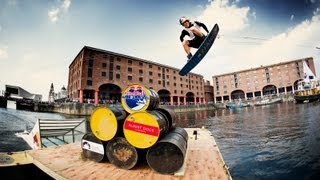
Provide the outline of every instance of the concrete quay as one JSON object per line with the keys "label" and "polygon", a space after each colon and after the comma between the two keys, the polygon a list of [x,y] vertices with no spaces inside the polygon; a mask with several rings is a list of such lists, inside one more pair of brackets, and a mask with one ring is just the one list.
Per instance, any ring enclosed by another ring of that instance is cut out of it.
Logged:
{"label": "concrete quay", "polygon": [[[92,111],[97,107],[101,107],[102,106],[104,107],[117,106],[121,107],[121,104],[113,105],[115,104],[111,104],[101,105],[103,104],[98,105],[82,103],[74,102],[68,102],[70,103],[51,104],[47,104],[35,103],[34,107],[34,111],[41,112],[52,112],[66,114],[70,115],[85,116],[91,115]],[[160,105],[161,108],[167,108],[171,109],[175,112],[185,112],[203,110],[214,110],[215,106],[212,104],[198,104],[194,105],[182,105],[178,106],[164,105]]]}

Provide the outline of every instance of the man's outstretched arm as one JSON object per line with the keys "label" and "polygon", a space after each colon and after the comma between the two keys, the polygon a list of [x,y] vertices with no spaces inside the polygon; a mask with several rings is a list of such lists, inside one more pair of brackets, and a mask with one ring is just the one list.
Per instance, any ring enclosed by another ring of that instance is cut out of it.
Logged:
{"label": "man's outstretched arm", "polygon": [[208,33],[209,33],[209,32],[205,24],[201,23],[202,22],[195,21],[196,24],[201,27]]}

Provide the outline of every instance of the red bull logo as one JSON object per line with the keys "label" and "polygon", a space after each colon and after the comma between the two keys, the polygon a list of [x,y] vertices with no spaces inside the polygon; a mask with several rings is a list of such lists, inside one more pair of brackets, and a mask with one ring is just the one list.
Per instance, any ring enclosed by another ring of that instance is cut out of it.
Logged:
{"label": "red bull logo", "polygon": [[149,100],[150,99],[145,91],[146,90],[144,86],[137,84],[136,84],[129,86],[123,93],[122,98],[121,96],[122,104],[127,111],[138,111],[147,108]]}
{"label": "red bull logo", "polygon": [[126,94],[128,96],[145,96],[145,92],[143,90],[141,86],[134,87],[136,86],[130,86],[129,89]]}

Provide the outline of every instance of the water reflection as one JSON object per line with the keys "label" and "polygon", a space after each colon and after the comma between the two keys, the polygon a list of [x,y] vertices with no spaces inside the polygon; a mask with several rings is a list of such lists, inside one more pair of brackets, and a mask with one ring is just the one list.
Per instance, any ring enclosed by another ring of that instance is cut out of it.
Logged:
{"label": "water reflection", "polygon": [[289,102],[287,103],[277,104],[266,106],[259,106],[230,110],[207,111],[192,113],[179,113],[177,125],[184,127],[200,127],[204,126],[212,132],[218,144],[224,158],[230,169],[233,179],[314,179],[320,176],[320,117],[320,103],[310,104],[296,104]]}
{"label": "water reflection", "polygon": [[282,179],[286,178],[293,179],[302,179],[319,176],[320,164],[320,140],[319,142],[320,135],[319,131],[320,126],[319,119],[320,113],[319,108],[320,104],[306,104],[298,105],[291,103],[284,103],[267,106],[261,106],[249,108],[239,111],[234,111],[220,114],[209,120],[213,121],[213,126],[209,127],[215,136],[224,157],[229,166],[234,179],[246,179],[250,178],[257,179]]}
{"label": "water reflection", "polygon": [[206,125],[208,121],[209,117],[213,117],[215,113],[214,111],[199,111],[195,112],[191,112],[177,113],[176,127],[177,126],[186,128],[187,127],[197,128],[195,127],[201,128],[202,126],[206,126]]}

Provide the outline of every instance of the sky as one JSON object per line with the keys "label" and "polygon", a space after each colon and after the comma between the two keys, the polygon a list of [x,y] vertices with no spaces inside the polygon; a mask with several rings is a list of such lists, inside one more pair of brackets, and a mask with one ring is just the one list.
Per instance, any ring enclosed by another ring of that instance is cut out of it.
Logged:
{"label": "sky", "polygon": [[[201,21],[210,29],[217,23],[220,28],[218,37],[209,52],[192,72],[203,75],[205,80],[209,80],[212,85],[212,76],[288,61],[309,57],[313,57],[316,67],[317,77],[320,72],[320,0],[188,0],[93,0],[0,0],[0,91],[5,89],[6,84],[19,86],[32,93],[43,95],[43,100],[47,100],[51,83],[53,83],[57,93],[64,85],[67,89],[69,66],[83,46],[89,46],[144,59],[181,69],[186,62],[187,58],[179,39],[180,34],[183,28],[179,23],[179,17],[186,16],[191,20]],[[197,50],[192,48],[193,53]]]}

